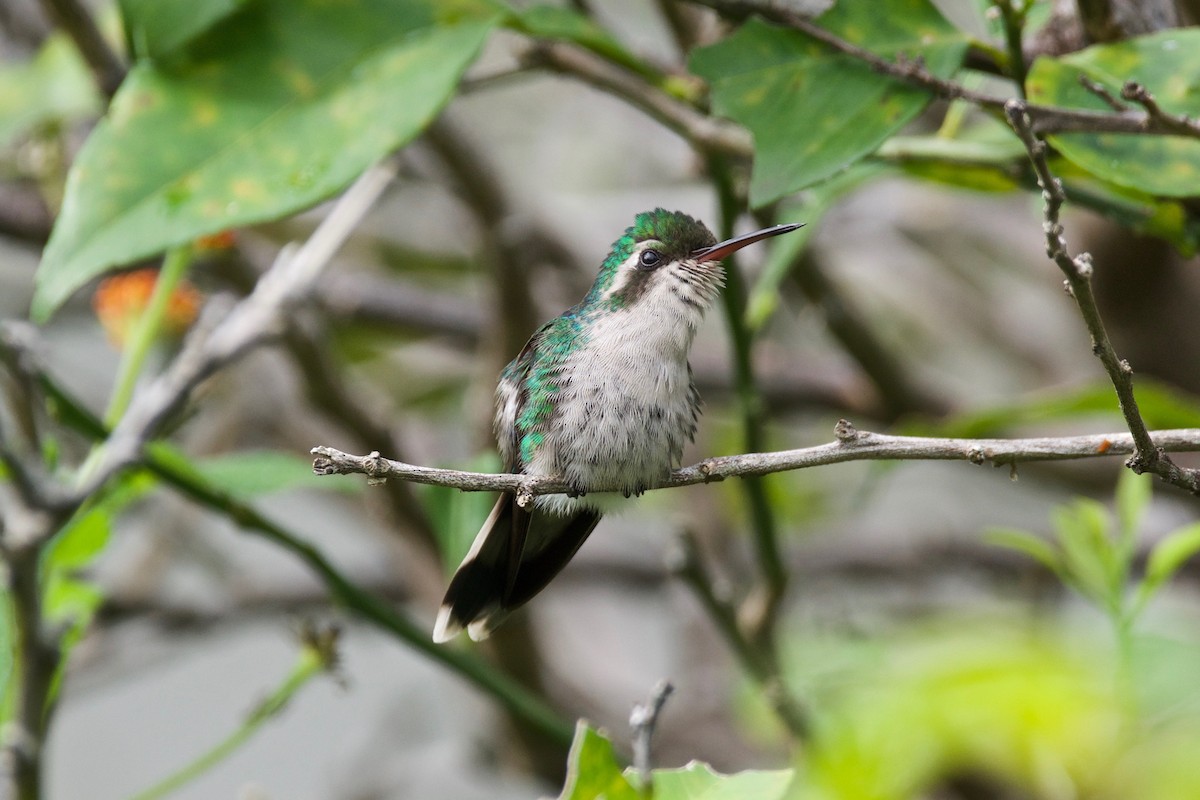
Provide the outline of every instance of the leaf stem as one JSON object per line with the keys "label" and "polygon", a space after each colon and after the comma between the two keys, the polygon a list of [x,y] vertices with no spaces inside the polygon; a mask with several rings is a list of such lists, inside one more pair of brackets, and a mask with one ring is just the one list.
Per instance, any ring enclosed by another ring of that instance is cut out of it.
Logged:
{"label": "leaf stem", "polygon": [[[724,313],[733,351],[734,382],[743,432],[744,450],[752,452],[762,451],[764,443],[762,420],[764,407],[754,374],[752,361],[753,333],[746,323],[746,287],[733,259],[726,258],[726,283],[722,296]],[[787,585],[787,574],[779,548],[776,521],[762,478],[756,477],[742,482],[751,517],[757,556],[763,579],[762,606],[751,627],[755,638],[771,640],[775,617]],[[726,239],[733,235],[733,229],[740,207],[730,174],[723,160],[717,157],[709,157],[708,163],[718,194],[721,210],[721,236]]]}
{"label": "leaf stem", "polygon": [[133,796],[130,800],[155,800],[164,797],[194,780],[232,754],[268,721],[280,713],[297,692],[313,678],[325,670],[326,664],[317,649],[305,646],[291,671],[285,679],[272,693],[257,704],[241,725],[226,738],[196,759],[179,770],[151,787]]}
{"label": "leaf stem", "polygon": [[114,426],[128,407],[149,352],[160,334],[172,295],[179,284],[192,260],[192,249],[188,244],[170,250],[164,259],[147,306],[135,323],[124,348],[112,394],[104,418],[105,424],[110,427]]}

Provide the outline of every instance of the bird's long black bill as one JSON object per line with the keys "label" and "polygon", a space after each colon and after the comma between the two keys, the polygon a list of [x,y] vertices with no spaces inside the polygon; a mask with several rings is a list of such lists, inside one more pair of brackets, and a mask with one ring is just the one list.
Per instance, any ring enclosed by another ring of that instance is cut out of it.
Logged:
{"label": "bird's long black bill", "polygon": [[804,223],[795,223],[776,225],[729,239],[707,248],[697,251],[692,254],[693,259],[700,262],[720,260],[732,253],[746,246],[765,239],[794,231],[804,226]]}

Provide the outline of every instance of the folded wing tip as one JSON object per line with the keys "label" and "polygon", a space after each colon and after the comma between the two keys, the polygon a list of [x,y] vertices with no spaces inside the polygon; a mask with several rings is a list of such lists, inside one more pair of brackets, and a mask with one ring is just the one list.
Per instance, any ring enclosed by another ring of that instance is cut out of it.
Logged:
{"label": "folded wing tip", "polygon": [[462,629],[461,623],[453,618],[453,609],[448,605],[442,605],[439,610],[435,624],[432,637],[435,643],[444,643],[454,638]]}

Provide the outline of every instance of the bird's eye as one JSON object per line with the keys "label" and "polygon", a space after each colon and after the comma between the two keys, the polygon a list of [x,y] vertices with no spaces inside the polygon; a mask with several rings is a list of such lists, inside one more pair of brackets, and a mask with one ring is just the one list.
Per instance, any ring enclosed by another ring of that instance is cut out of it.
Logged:
{"label": "bird's eye", "polygon": [[640,255],[639,262],[641,267],[646,268],[653,268],[659,265],[661,261],[661,255],[655,250],[649,249],[643,251]]}

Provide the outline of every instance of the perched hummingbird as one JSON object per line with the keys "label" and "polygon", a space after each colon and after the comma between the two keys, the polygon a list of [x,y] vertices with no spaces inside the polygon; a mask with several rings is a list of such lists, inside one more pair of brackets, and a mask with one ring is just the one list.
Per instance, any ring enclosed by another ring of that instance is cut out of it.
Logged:
{"label": "perched hummingbird", "polygon": [[800,228],[797,224],[777,225],[719,243],[704,224],[683,213],[657,209],[636,215],[633,225],[615,241],[584,301],[542,326],[501,374],[496,393],[494,430],[507,472],[560,477],[570,488],[569,493],[537,496],[529,508],[520,507],[513,492],[502,494],[449,584],[432,637],[442,643],[466,627],[472,639],[482,640],[512,611],[540,592],[571,558],[601,519],[600,496],[584,496],[595,490],[617,491],[629,498],[664,481],[679,464],[685,443],[694,438],[701,403],[687,359],[697,328],[724,283],[720,259],[749,244]]}

